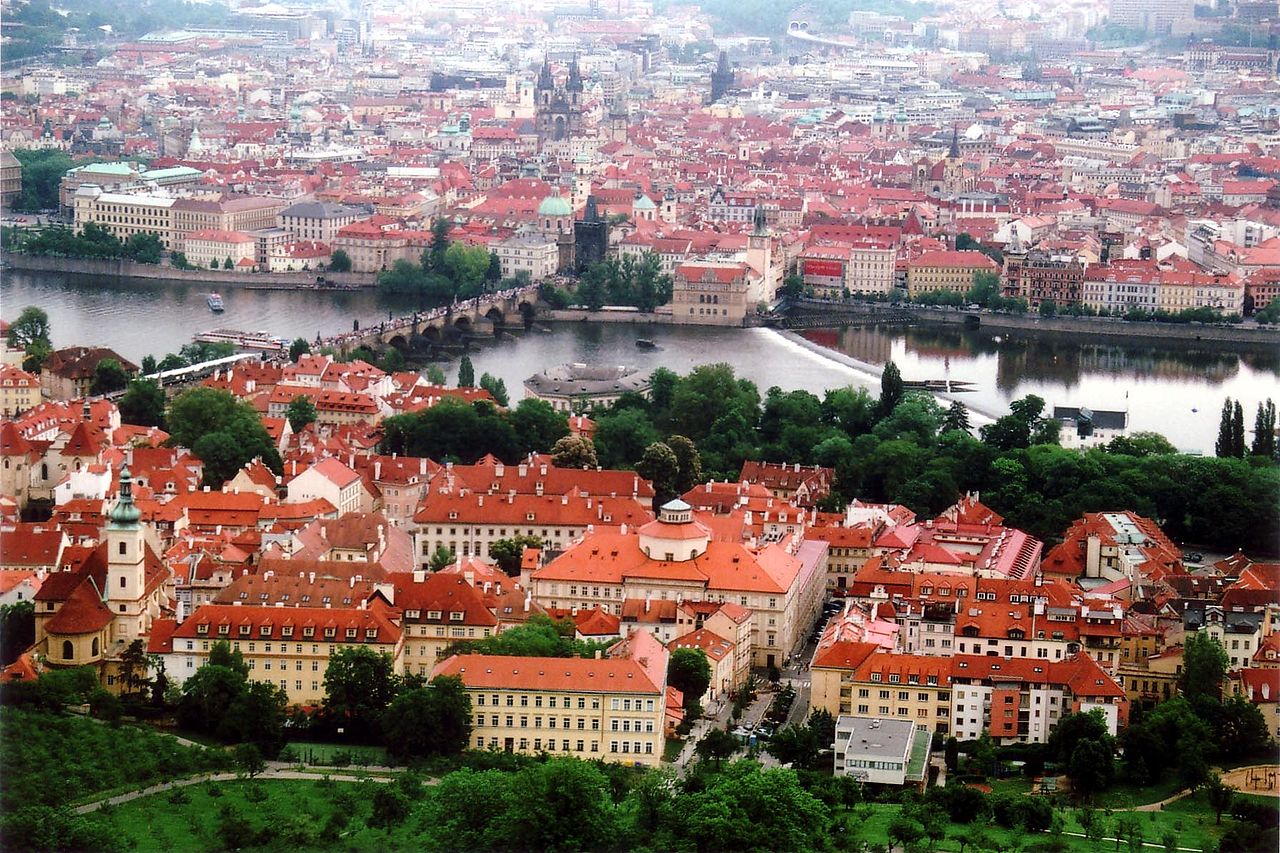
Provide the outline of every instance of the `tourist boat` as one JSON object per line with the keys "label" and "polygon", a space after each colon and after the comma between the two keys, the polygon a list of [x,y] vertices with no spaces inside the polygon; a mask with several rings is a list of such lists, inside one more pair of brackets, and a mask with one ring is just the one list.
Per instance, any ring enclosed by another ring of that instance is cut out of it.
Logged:
{"label": "tourist boat", "polygon": [[207,301],[209,308],[216,313],[224,311],[224,305],[221,294],[214,292],[208,294]]}
{"label": "tourist boat", "polygon": [[657,346],[653,340],[640,338],[642,339],[637,339],[635,343],[638,348],[643,349],[656,349]]}
{"label": "tourist boat", "polygon": [[273,336],[268,332],[264,331],[247,332],[231,329],[216,329],[199,334],[194,337],[196,342],[219,343],[230,343],[241,349],[247,349],[274,352],[286,350],[289,342],[283,337]]}

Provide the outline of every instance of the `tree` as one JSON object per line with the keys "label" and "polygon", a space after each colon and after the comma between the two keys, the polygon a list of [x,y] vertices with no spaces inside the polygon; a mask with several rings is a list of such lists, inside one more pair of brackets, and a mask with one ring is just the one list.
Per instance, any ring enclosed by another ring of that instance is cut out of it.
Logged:
{"label": "tree", "polygon": [[166,401],[164,391],[155,380],[136,379],[129,383],[125,393],[118,402],[122,422],[135,425],[162,427],[164,423],[164,412]]}
{"label": "tree", "polygon": [[1219,642],[1205,631],[1197,631],[1184,640],[1183,671],[1179,680],[1179,688],[1193,708],[1200,710],[1206,700],[1216,702],[1221,698],[1222,683],[1230,660]]}
{"label": "tree", "polygon": [[899,812],[890,822],[886,830],[889,838],[907,850],[913,849],[926,835],[924,826],[918,821]]}
{"label": "tree", "polygon": [[607,468],[620,468],[632,466],[644,453],[648,446],[659,440],[659,435],[647,413],[637,409],[624,409],[619,412],[616,408],[595,419],[597,427],[593,437],[600,464]]}
{"label": "tree", "polygon": [[468,355],[463,355],[459,364],[457,382],[457,387],[473,387],[475,384],[475,377],[474,368]]}
{"label": "tree", "polygon": [[1211,773],[1203,786],[1205,790],[1207,801],[1211,809],[1215,812],[1216,824],[1220,826],[1222,813],[1230,809],[1234,798],[1235,789],[1231,786],[1224,783],[1218,773]]}
{"label": "tree", "polygon": [[1051,318],[1055,316],[1057,312],[1056,302],[1051,299],[1041,300],[1041,302],[1038,307],[1038,312],[1042,317]]}
{"label": "tree", "polygon": [[706,692],[711,682],[712,674],[711,668],[705,652],[701,649],[691,648],[679,648],[670,653],[668,665],[668,684],[684,693],[684,708],[692,708]]}
{"label": "tree", "polygon": [[352,261],[348,253],[342,249],[335,249],[331,255],[330,262],[330,270],[334,272],[346,273],[351,271],[352,267]]}
{"label": "tree", "polygon": [[506,573],[514,577],[519,576],[524,551],[527,547],[540,549],[544,547],[544,543],[542,539],[536,536],[520,534],[513,537],[496,540],[489,545],[489,557]]}
{"label": "tree", "polygon": [[47,350],[51,349],[51,328],[47,313],[37,306],[26,306],[9,327],[9,346],[14,349],[20,349],[30,354],[34,345],[41,345]]}
{"label": "tree", "polygon": [[557,440],[551,449],[552,461],[553,465],[564,468],[585,469],[596,468],[599,463],[593,442],[588,438],[582,435],[567,435]]}
{"label": "tree", "polygon": [[732,764],[723,772],[710,776],[701,791],[681,793],[669,809],[679,843],[653,844],[656,849],[681,848],[703,850],[763,850],[794,851],[823,849],[827,844],[827,828],[830,824],[831,811],[800,784],[798,775],[792,770],[763,770],[753,762],[743,761]]}
{"label": "tree", "polygon": [[456,677],[438,676],[427,686],[400,693],[390,704],[383,716],[382,724],[388,750],[401,760],[443,755],[455,755],[465,748],[471,736],[471,704],[461,680]]}
{"label": "tree", "polygon": [[789,298],[798,298],[804,294],[805,287],[803,277],[796,273],[790,273],[784,280],[783,284],[779,289],[779,295]]}
{"label": "tree", "polygon": [[104,358],[97,364],[90,387],[90,393],[96,395],[106,394],[125,389],[129,381],[129,375],[117,359],[111,358]]}
{"label": "tree", "polygon": [[740,744],[736,737],[724,729],[711,728],[696,745],[695,752],[702,759],[715,761],[716,769],[720,768],[722,760],[731,756],[739,749]]}
{"label": "tree", "polygon": [[904,392],[904,385],[898,368],[892,360],[884,365],[881,378],[881,391],[878,406],[879,417],[885,417],[889,415],[903,398]]}
{"label": "tree", "polygon": [[1276,457],[1276,435],[1277,417],[1276,406],[1269,397],[1264,403],[1259,403],[1255,417],[1254,436],[1250,451],[1252,455],[1270,459]]}
{"label": "tree", "polygon": [[294,339],[289,348],[289,359],[296,364],[303,355],[311,353],[311,348],[309,342],[301,336]]}
{"label": "tree", "polygon": [[34,602],[27,600],[8,605],[0,605],[0,667],[7,666],[34,643],[35,638],[34,619]]}
{"label": "tree", "polygon": [[123,714],[123,708],[120,698],[104,688],[99,687],[90,693],[88,702],[91,715],[112,724],[118,724]]}
{"label": "tree", "polygon": [[408,818],[411,810],[411,804],[407,796],[396,785],[387,784],[376,786],[371,803],[372,809],[368,825],[375,828],[384,828],[389,832]]}
{"label": "tree", "polygon": [[366,646],[348,646],[340,649],[330,656],[324,679],[325,697],[324,702],[325,712],[350,732],[363,733],[376,731],[384,711],[396,695],[398,682],[391,656],[376,652]]}
{"label": "tree", "polygon": [[1089,712],[1079,712],[1066,714],[1051,730],[1046,746],[1046,756],[1052,760],[1064,764],[1070,761],[1078,743],[1084,740],[1104,740],[1109,737],[1105,718],[1100,711],[1095,709]]}
{"label": "tree", "polygon": [[252,743],[243,743],[236,747],[233,754],[235,763],[239,770],[247,776],[252,779],[266,769],[266,764],[262,754],[258,747]]}
{"label": "tree", "polygon": [[292,431],[296,433],[300,432],[308,425],[315,422],[318,414],[315,406],[308,395],[296,395],[290,402],[286,411],[286,417]]}
{"label": "tree", "polygon": [[647,447],[635,467],[636,472],[653,483],[655,494],[653,502],[655,511],[677,495],[677,485],[680,472],[678,459],[670,447],[663,442],[655,442]]}
{"label": "tree", "polygon": [[426,367],[426,377],[428,382],[433,385],[440,386],[444,386],[446,379],[444,372],[438,365],[433,364]]}
{"label": "tree", "polygon": [[432,555],[429,564],[429,570],[433,572],[437,572],[453,564],[456,559],[454,552],[444,545],[439,545]]}
{"label": "tree", "polygon": [[166,419],[172,445],[192,448],[205,464],[204,483],[216,489],[233,476],[245,462],[258,457],[276,473],[282,473],[282,465],[276,445],[266,431],[257,413],[248,403],[242,402],[225,390],[196,386],[173,399]]}
{"label": "tree", "polygon": [[946,739],[944,750],[944,758],[946,767],[948,771],[954,773],[958,767],[958,740],[953,736]]}
{"label": "tree", "polygon": [[665,442],[675,455],[677,462],[678,472],[675,485],[675,491],[679,494],[683,494],[703,482],[703,475],[701,457],[696,447],[690,439],[682,435],[672,435]]}
{"label": "tree", "polygon": [[1243,458],[1245,454],[1245,448],[1243,409],[1241,402],[1237,400],[1233,403],[1232,426],[1232,455],[1237,458]]}
{"label": "tree", "polygon": [[135,639],[120,653],[119,676],[123,693],[138,693],[147,685],[147,673],[149,666],[145,645],[141,639]]}
{"label": "tree", "polygon": [[767,750],[782,763],[790,765],[796,769],[814,769],[819,754],[824,745],[819,741],[815,732],[808,726],[792,724],[779,729],[768,742]]}
{"label": "tree", "polygon": [[1109,787],[1114,778],[1114,764],[1111,747],[1106,740],[1089,738],[1078,741],[1071,754],[1066,773],[1072,780],[1073,790],[1088,792],[1101,791]]}
{"label": "tree", "polygon": [[509,422],[514,432],[517,445],[521,454],[526,454],[531,452],[544,453],[549,451],[559,439],[569,434],[568,420],[565,414],[555,410],[547,401],[531,398],[526,398],[521,400],[509,415]]}
{"label": "tree", "polygon": [[971,429],[968,409],[959,401],[953,401],[947,409],[942,422],[941,431],[959,430],[968,433]]}
{"label": "tree", "polygon": [[599,768],[591,763],[570,759],[560,759],[532,765],[516,773],[508,790],[508,804],[499,822],[506,839],[519,839],[518,846],[532,850],[602,850],[616,845],[619,831],[618,816],[611,797],[609,780]]}
{"label": "tree", "polygon": [[480,388],[489,392],[499,406],[505,407],[509,405],[509,399],[504,380],[494,377],[487,372],[482,374],[479,383]]}

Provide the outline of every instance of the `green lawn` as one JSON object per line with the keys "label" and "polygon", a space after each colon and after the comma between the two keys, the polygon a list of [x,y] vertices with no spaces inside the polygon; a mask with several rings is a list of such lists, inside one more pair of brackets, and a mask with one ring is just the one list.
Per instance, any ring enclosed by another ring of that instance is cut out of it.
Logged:
{"label": "green lawn", "polygon": [[663,758],[663,763],[673,763],[678,757],[685,743],[684,741],[674,738],[667,738],[665,744]]}
{"label": "green lawn", "polygon": [[[292,780],[260,780],[251,782],[206,783],[181,789],[190,800],[186,803],[170,803],[171,792],[132,801],[90,818],[105,822],[133,851],[172,851],[176,853],[196,853],[223,848],[224,842],[219,830],[224,808],[247,819],[252,833],[270,833],[270,839],[259,836],[254,840],[281,849],[337,849],[357,851],[408,850],[415,849],[415,817],[391,832],[370,829],[364,824],[370,813],[371,785],[381,784]],[[335,812],[351,817],[334,842],[320,841],[320,834]],[[266,796],[259,802],[251,801],[247,795],[255,789]],[[210,790],[221,790],[221,796],[211,796]]]}
{"label": "green lawn", "polygon": [[311,764],[330,764],[336,753],[345,752],[352,755],[352,765],[371,765],[388,766],[389,762],[385,748],[380,746],[358,745],[348,745],[306,742],[291,742],[287,745],[300,763]]}

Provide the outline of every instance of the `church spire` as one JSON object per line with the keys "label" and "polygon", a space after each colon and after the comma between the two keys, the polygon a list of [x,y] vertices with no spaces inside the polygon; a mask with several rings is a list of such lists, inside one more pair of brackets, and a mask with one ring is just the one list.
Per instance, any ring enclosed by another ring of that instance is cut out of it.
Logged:
{"label": "church spire", "polygon": [[544,57],[544,62],[539,75],[538,84],[538,89],[550,89],[554,88],[554,83],[549,58]]}
{"label": "church spire", "polygon": [[109,513],[110,528],[120,530],[136,528],[140,518],[140,511],[133,502],[132,489],[132,478],[127,464],[122,467],[119,478],[119,493],[118,500]]}
{"label": "church spire", "polygon": [[581,91],[584,89],[576,54],[569,65],[568,80],[566,86],[566,91]]}
{"label": "church spire", "polygon": [[953,126],[953,134],[948,154],[948,159],[958,160],[960,157],[960,153],[958,143],[958,127]]}
{"label": "church spire", "polygon": [[757,204],[754,211],[753,226],[753,234],[759,236],[767,234],[767,221],[765,211],[762,204]]}

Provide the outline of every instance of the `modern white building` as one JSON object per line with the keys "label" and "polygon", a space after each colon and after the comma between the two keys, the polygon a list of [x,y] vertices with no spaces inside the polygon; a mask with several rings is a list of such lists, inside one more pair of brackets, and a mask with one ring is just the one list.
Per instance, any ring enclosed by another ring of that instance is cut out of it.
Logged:
{"label": "modern white building", "polygon": [[887,719],[841,715],[837,718],[834,748],[834,774],[877,784],[900,785],[923,782],[927,770],[931,733],[911,720]]}

